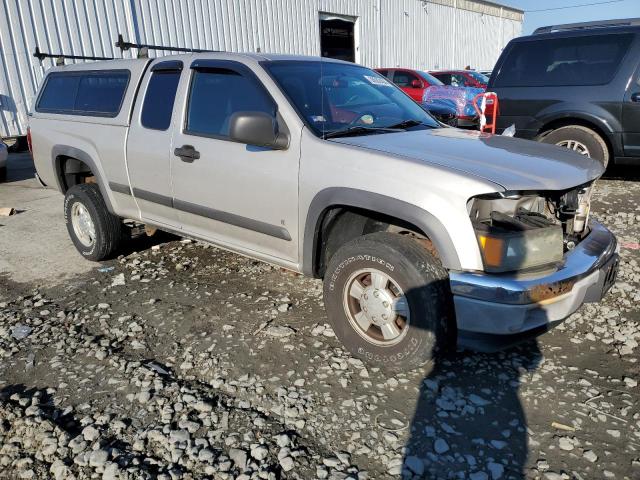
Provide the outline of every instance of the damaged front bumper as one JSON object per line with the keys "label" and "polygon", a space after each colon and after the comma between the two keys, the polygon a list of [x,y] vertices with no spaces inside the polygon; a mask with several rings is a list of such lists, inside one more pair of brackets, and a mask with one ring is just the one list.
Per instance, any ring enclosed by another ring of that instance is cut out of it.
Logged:
{"label": "damaged front bumper", "polygon": [[575,248],[564,255],[562,264],[553,270],[540,273],[517,273],[497,274],[450,271],[450,281],[456,311],[459,346],[481,351],[494,351],[517,343],[523,340],[543,333],[569,316],[584,303],[600,301],[615,281],[619,262],[617,241],[614,235],[601,224],[591,221],[590,232]]}

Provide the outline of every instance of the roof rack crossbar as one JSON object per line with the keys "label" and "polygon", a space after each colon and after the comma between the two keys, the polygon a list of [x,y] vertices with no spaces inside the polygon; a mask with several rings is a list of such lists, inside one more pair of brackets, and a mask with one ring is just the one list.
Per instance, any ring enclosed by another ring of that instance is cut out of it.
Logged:
{"label": "roof rack crossbar", "polygon": [[36,46],[33,55],[36,58],[41,62],[46,58],[63,59],[86,60],[113,60],[113,57],[86,56],[82,55],[70,55],[59,53],[55,53],[41,52],[38,46]]}
{"label": "roof rack crossbar", "polygon": [[593,29],[611,27],[636,26],[640,26],[640,18],[631,18],[627,19],[619,19],[576,23],[567,24],[551,25],[537,28],[532,34],[539,34],[556,32],[567,31]]}
{"label": "roof rack crossbar", "polygon": [[126,51],[132,48],[136,48],[140,50],[147,49],[145,50],[151,49],[161,51],[165,51],[186,52],[191,53],[212,52],[216,52],[216,50],[210,50],[193,48],[177,47],[166,46],[145,44],[128,42],[124,41],[122,34],[118,34],[118,40],[115,44],[122,52]]}

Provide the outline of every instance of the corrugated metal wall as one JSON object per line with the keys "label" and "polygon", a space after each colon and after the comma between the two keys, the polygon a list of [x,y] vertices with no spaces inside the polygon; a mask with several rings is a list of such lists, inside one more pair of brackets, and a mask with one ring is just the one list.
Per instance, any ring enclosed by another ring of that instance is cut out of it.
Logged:
{"label": "corrugated metal wall", "polygon": [[[510,39],[520,34],[521,23],[510,10],[508,18],[501,18],[502,9],[478,4],[477,12],[471,10],[472,0],[458,0],[464,8],[454,8],[456,0],[194,0],[187,1],[152,0],[0,0],[0,136],[25,134],[28,110],[44,73],[54,62],[49,59],[40,64],[32,55],[36,45],[43,51],[81,55],[117,57],[124,56],[113,46],[119,32],[128,40],[146,43],[231,51],[258,51],[320,55],[319,16],[322,11],[352,17],[356,20],[357,56],[359,63],[369,66],[402,66],[422,69],[461,68],[468,64],[479,69],[492,68],[501,50]],[[125,52],[124,57],[131,57],[132,52]]]}

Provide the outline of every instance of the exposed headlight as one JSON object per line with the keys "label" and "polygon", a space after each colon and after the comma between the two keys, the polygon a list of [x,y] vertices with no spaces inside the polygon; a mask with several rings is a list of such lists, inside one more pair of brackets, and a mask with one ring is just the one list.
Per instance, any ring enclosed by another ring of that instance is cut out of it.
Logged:
{"label": "exposed headlight", "polygon": [[488,195],[471,199],[469,205],[469,211],[482,257],[485,271],[495,273],[517,271],[550,265],[562,261],[564,252],[563,233],[562,225],[546,211],[545,199],[535,195],[525,195],[514,192],[506,192],[498,195]]}
{"label": "exposed headlight", "polygon": [[475,225],[475,230],[484,263],[485,271],[497,273],[527,269],[547,265],[561,261],[563,257],[563,231],[560,225],[516,231],[510,231],[483,224]]}

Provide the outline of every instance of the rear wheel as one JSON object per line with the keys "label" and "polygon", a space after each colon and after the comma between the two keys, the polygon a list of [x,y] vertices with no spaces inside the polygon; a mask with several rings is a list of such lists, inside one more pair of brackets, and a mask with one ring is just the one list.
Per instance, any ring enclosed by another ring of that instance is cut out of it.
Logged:
{"label": "rear wheel", "polygon": [[449,349],[455,344],[455,325],[452,301],[447,272],[434,257],[413,239],[399,234],[380,232],[358,238],[341,247],[332,257],[328,265],[324,281],[324,298],[328,316],[337,336],[353,354],[370,363],[396,370],[406,370],[423,364]]}
{"label": "rear wheel", "polygon": [[602,137],[597,133],[589,128],[578,125],[573,125],[562,127],[540,137],[540,142],[551,144],[570,149],[580,154],[599,160],[606,167],[609,161],[609,151],[606,143]]}
{"label": "rear wheel", "polygon": [[2,182],[6,181],[7,177],[7,168],[6,166],[4,167],[0,167],[0,182]]}
{"label": "rear wheel", "polygon": [[87,259],[97,261],[109,258],[116,252],[120,245],[123,237],[122,223],[120,218],[110,213],[96,184],[80,184],[72,187],[66,192],[64,206],[65,220],[69,234],[77,250]]}

